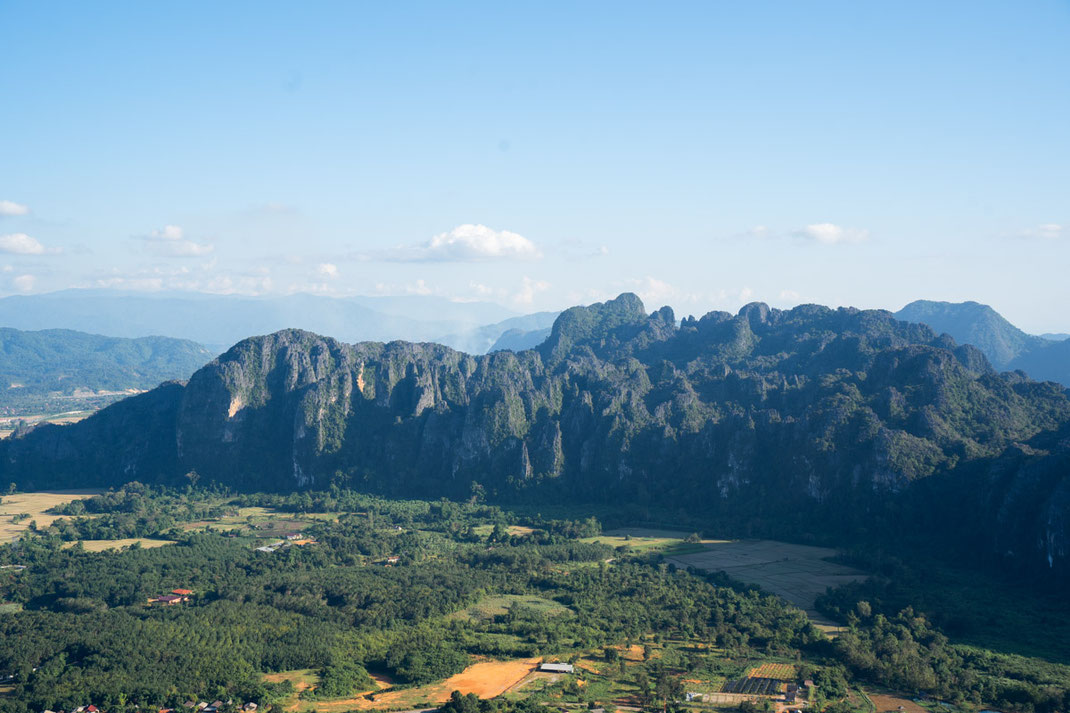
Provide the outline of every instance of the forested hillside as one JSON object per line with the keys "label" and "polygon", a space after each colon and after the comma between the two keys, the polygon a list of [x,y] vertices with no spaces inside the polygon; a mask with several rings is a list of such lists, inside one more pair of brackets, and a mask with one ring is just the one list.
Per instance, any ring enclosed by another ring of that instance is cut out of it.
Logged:
{"label": "forested hillside", "polygon": [[937,333],[948,333],[958,342],[971,344],[982,350],[993,365],[1000,370],[1021,370],[1037,381],[1050,380],[1070,387],[1070,336],[1062,334],[1030,335],[1017,328],[989,306],[973,302],[954,303],[919,300],[907,305],[895,314],[898,319],[930,325]]}
{"label": "forested hillside", "polygon": [[75,408],[87,404],[94,407],[114,400],[123,394],[101,394],[97,392],[122,392],[151,389],[168,380],[186,379],[215,355],[203,346],[190,341],[163,337],[115,338],[62,329],[35,331],[0,328],[0,414],[9,415]]}
{"label": "forested hillside", "polygon": [[913,515],[915,486],[934,478],[981,478],[992,463],[1007,463],[1009,487],[989,488],[985,507],[996,516],[988,554],[1065,577],[1070,536],[1064,519],[1048,517],[1050,499],[1064,490],[1062,470],[1033,484],[1030,498],[1017,498],[1018,469],[1008,449],[1027,449],[1043,461],[1045,450],[1023,444],[1070,421],[1070,400],[1060,386],[995,373],[979,350],[936,335],[926,326],[897,321],[888,312],[804,306],[785,312],[752,303],[735,315],[715,312],[678,323],[668,307],[648,315],[637,296],[626,294],[610,302],[564,311],[538,349],[475,357],[432,344],[348,344],[293,330],[245,340],[194,375],[186,386],[171,384],[113,406],[79,425],[42,428],[3,445],[1,477],[29,488],[145,481],[178,485],[189,476],[243,490],[320,488],[335,484],[383,494],[466,497],[476,491],[501,501],[640,503],[696,513],[734,532],[838,541],[885,529]]}

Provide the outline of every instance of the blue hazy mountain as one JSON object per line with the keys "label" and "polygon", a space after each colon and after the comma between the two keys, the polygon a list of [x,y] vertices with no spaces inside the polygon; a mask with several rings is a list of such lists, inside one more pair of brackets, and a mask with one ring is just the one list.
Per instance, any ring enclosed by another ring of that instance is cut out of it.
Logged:
{"label": "blue hazy mountain", "polygon": [[1070,387],[1070,341],[1062,334],[1031,335],[1016,327],[990,306],[971,301],[959,303],[919,300],[910,303],[894,314],[898,319],[927,325],[938,333],[946,333],[960,343],[971,344],[982,351],[994,367],[1001,370],[1021,370],[1037,381],[1054,381]]}

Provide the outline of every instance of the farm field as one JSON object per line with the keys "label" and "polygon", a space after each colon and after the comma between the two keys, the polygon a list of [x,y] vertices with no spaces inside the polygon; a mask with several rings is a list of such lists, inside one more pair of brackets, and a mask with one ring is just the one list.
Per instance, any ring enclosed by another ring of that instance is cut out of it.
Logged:
{"label": "farm field", "polygon": [[779,663],[764,663],[747,670],[746,677],[768,678],[786,681],[792,681],[795,679],[796,669],[794,665]]}
{"label": "farm field", "polygon": [[[93,540],[83,540],[79,541],[85,550],[91,552],[98,552],[119,549],[138,543],[144,548],[151,548],[174,544],[173,540],[146,538],[125,538],[121,539]],[[64,544],[65,549],[76,546],[76,542]]]}
{"label": "farm field", "polygon": [[669,556],[668,560],[682,567],[693,567],[710,571],[723,571],[733,578],[746,583],[755,584],[803,609],[817,625],[827,629],[837,629],[837,625],[821,616],[814,608],[814,601],[829,588],[865,579],[867,573],[824,560],[836,554],[833,549],[786,543],[770,540],[739,540],[735,541],[704,541],[702,552]]}
{"label": "farm field", "polygon": [[[34,521],[39,527],[47,527],[62,516],[47,514],[45,510],[79,499],[83,499],[101,493],[101,490],[56,490],[4,495],[0,501],[0,543],[11,542],[28,528],[30,522]],[[30,516],[16,522],[12,522],[12,517],[25,513]]]}

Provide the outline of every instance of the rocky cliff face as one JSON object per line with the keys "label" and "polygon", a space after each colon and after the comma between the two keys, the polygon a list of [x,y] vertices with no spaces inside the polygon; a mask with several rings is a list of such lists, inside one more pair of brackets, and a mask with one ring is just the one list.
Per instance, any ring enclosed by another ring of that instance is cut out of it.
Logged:
{"label": "rocky cliff face", "polygon": [[[1059,387],[995,373],[980,352],[883,312],[804,306],[785,312],[752,303],[735,315],[714,312],[679,324],[668,307],[649,315],[634,294],[561,313],[546,341],[534,350],[471,356],[434,344],[347,344],[295,330],[245,340],[194,375],[186,385],[172,384],[118,404],[75,426],[41,428],[1,446],[3,476],[26,487],[110,484],[133,480],[180,484],[188,472],[244,490],[322,488],[334,483],[392,495],[466,497],[478,482],[492,498],[647,503],[691,509],[748,531],[785,534],[818,529],[850,534],[886,521],[889,506],[917,483],[973,465],[998,461],[1007,449],[1070,421],[1070,402]],[[1016,500],[1020,518],[1051,520],[1044,552],[1062,563],[1067,558],[1066,485],[1055,476],[1040,479],[1034,489],[1047,493],[1044,507],[1030,505],[1041,495]],[[1008,535],[1018,547],[1028,536],[1008,525]],[[1032,462],[1005,467],[1026,477]]]}

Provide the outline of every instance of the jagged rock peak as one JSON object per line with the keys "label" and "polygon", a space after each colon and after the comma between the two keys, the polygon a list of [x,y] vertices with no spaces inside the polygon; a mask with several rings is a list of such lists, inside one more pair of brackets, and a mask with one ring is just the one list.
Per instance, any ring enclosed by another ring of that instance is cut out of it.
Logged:
{"label": "jagged rock peak", "polygon": [[622,332],[634,332],[648,323],[650,319],[640,298],[633,293],[623,293],[615,299],[589,305],[573,307],[562,312],[555,321],[550,336],[539,348],[544,358],[552,361],[559,359],[575,346],[591,342],[601,342]]}

